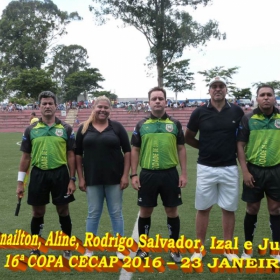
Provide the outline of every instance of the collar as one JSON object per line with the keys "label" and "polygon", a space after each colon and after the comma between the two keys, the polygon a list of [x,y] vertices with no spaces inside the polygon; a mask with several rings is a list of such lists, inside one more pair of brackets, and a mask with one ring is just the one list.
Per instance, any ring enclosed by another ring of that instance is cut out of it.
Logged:
{"label": "collar", "polygon": [[[253,110],[253,114],[264,115],[264,113],[260,110],[259,106],[257,107]],[[279,109],[277,109],[274,105],[273,107],[273,112],[271,113],[275,114],[279,113]]]}
{"label": "collar", "polygon": [[[55,118],[55,124],[60,124],[61,122],[61,120],[56,117]],[[42,117],[39,118],[39,122],[40,122],[44,123],[42,119]]]}
{"label": "collar", "polygon": [[[227,101],[229,100],[225,99],[225,104],[222,109],[226,108],[230,108],[231,106],[231,104]],[[215,108],[211,103],[211,99],[209,99],[206,105],[208,108]]]}
{"label": "collar", "polygon": [[151,119],[161,119],[165,120],[170,117],[169,116],[166,112],[165,112],[163,116],[160,118],[159,118],[155,116],[151,113],[150,116]]}

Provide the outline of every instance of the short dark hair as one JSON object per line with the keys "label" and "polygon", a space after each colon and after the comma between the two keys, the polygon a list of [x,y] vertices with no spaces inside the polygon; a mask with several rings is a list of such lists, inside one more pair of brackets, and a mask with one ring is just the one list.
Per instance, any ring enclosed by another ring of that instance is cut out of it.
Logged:
{"label": "short dark hair", "polygon": [[275,91],[273,87],[270,85],[266,84],[262,84],[258,86],[257,91],[256,92],[258,97],[259,90],[262,88],[268,88],[272,89],[274,95],[275,95]]}
{"label": "short dark hair", "polygon": [[31,113],[32,116],[36,116],[36,113],[34,112]]}
{"label": "short dark hair", "polygon": [[155,87],[151,89],[150,89],[148,93],[148,97],[150,101],[150,99],[151,93],[155,91],[159,91],[163,92],[165,99],[166,101],[166,91],[161,87]]}
{"label": "short dark hair", "polygon": [[51,98],[49,97],[53,98],[55,104],[56,106],[56,97],[54,93],[50,91],[44,91],[40,93],[38,98],[39,102],[40,105],[40,103],[42,98]]}

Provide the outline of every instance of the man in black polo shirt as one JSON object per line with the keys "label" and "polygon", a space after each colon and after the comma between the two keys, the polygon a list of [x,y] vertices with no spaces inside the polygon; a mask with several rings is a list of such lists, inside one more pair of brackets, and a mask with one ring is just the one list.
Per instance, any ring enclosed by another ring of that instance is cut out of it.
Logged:
{"label": "man in black polo shirt", "polygon": [[[197,210],[196,221],[196,234],[198,239],[204,244],[209,220],[210,211],[213,205],[217,203],[222,208],[222,216],[223,236],[224,240],[232,240],[233,236],[235,221],[235,214],[238,204],[238,186],[239,182],[238,169],[236,159],[236,134],[239,123],[244,113],[239,106],[229,103],[225,98],[227,91],[226,83],[224,79],[217,77],[210,81],[209,88],[210,99],[208,103],[196,109],[192,114],[189,121],[185,135],[185,139],[187,144],[199,150],[199,154],[197,168],[197,180],[195,206]],[[205,253],[204,246],[202,246],[200,253],[194,253],[190,260],[197,258],[201,259]],[[235,254],[224,252],[230,262],[231,260],[239,257]],[[199,130],[199,139],[194,138]]]}

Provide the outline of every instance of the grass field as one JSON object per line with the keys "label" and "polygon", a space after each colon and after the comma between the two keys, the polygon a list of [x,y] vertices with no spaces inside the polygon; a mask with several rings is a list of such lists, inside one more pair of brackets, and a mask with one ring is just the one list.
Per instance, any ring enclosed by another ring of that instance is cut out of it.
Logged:
{"label": "grass field", "polygon": [[[17,143],[21,141],[21,133],[0,133],[1,151],[0,164],[1,192],[0,205],[1,213],[0,218],[1,232],[14,234],[16,229],[23,229],[30,233],[31,208],[26,202],[26,197],[23,198],[21,209],[18,217],[14,216],[15,209],[17,201],[16,194],[16,184],[19,162],[21,154]],[[132,280],[153,279],[159,279],[163,280],[172,279],[181,279],[185,278],[193,280],[216,279],[278,279],[279,276],[272,274],[253,274],[239,273],[235,274],[223,273],[210,273],[207,264],[212,263],[212,259],[215,257],[222,259],[222,255],[215,255],[210,253],[209,248],[211,236],[215,236],[219,239],[222,239],[221,217],[221,212],[219,208],[215,206],[211,213],[210,222],[207,234],[207,240],[206,244],[207,254],[203,260],[204,268],[202,273],[184,273],[181,269],[175,270],[171,270],[165,265],[166,270],[162,273],[155,272],[153,273],[143,272],[133,273]],[[79,279],[119,279],[119,273],[78,272],[73,269],[69,272],[38,272],[30,268],[23,272],[14,272],[4,267],[8,254],[24,254],[28,255],[29,251],[25,250],[0,249],[0,271],[1,279],[45,279],[52,280],[58,277],[62,280]],[[195,239],[195,214],[194,203],[197,151],[187,146],[188,164],[188,186],[182,191],[183,203],[179,208],[181,223],[181,233],[191,240]],[[85,236],[85,221],[87,213],[87,206],[85,194],[77,190],[75,194],[76,201],[70,204],[70,208],[73,227],[73,234],[83,241]],[[125,223],[125,234],[127,237],[131,236],[139,209],[136,203],[136,192],[131,186],[124,191],[124,198],[123,211]],[[266,257],[257,255],[257,245],[262,243],[262,237],[271,238],[268,220],[268,215],[265,202],[264,200],[258,219],[258,226],[254,243],[254,249],[255,257],[260,258]],[[152,218],[152,225],[150,233],[150,237],[154,238],[156,234],[160,233],[162,237],[167,237],[166,217],[159,199],[159,205],[154,211]],[[45,225],[43,233],[43,238],[47,238],[50,231],[60,230],[57,214],[53,205],[49,203],[45,219]],[[243,234],[243,218],[245,211],[245,204],[240,200],[239,208],[236,214],[236,221],[235,234],[239,239],[239,245],[240,251],[242,251],[244,239]],[[104,236],[106,232],[112,233],[110,221],[105,205],[99,229],[99,235]],[[152,253],[151,257],[154,258],[160,256],[167,262],[171,260],[168,253]],[[59,256],[62,252],[50,250],[48,254]],[[113,254],[108,252],[99,252],[96,254],[100,256],[104,255],[109,256]],[[183,257],[190,257],[190,253],[186,253]]]}

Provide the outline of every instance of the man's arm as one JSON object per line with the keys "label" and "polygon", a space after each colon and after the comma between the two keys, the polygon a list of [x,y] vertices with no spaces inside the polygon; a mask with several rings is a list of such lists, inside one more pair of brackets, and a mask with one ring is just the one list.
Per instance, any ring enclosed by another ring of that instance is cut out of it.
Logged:
{"label": "man's arm", "polygon": [[[23,152],[22,155],[20,162],[19,169],[20,172],[22,172],[26,173],[28,170],[30,165],[31,159],[31,155],[29,153]],[[16,191],[18,198],[19,198],[23,197],[24,193],[24,177],[23,179],[18,181],[17,185],[17,189]]]}
{"label": "man's arm", "polygon": [[[69,172],[69,176],[71,177],[75,177],[76,170],[75,155],[75,154],[73,150],[69,150],[68,152],[67,150],[67,160]],[[76,188],[75,182],[73,180],[69,180],[68,189],[68,195],[73,194],[75,192]]]}
{"label": "man's arm", "polygon": [[84,178],[83,167],[82,160],[83,162],[83,157],[80,155],[76,155],[76,162],[77,172],[79,183],[79,189],[82,191],[86,191],[86,183]]}
{"label": "man's arm", "polygon": [[187,159],[186,150],[184,145],[177,145],[178,156],[181,169],[181,174],[179,178],[179,187],[185,187],[187,183],[187,172],[186,165]]}
{"label": "man's arm", "polygon": [[[131,152],[131,174],[137,174],[137,170],[139,161],[140,148],[138,147],[133,146]],[[131,179],[132,186],[135,190],[139,190],[140,186],[139,178],[138,175],[137,176],[133,176]]]}
{"label": "man's arm", "polygon": [[199,148],[199,139],[198,141],[195,137],[197,133],[192,131],[187,128],[186,132],[185,133],[185,142],[189,145],[197,149]]}
{"label": "man's arm", "polygon": [[248,170],[246,160],[246,156],[244,151],[245,145],[246,147],[246,142],[237,141],[237,154],[238,158],[241,168],[243,176],[243,180],[246,185],[247,186],[253,188],[255,180],[254,179],[250,172]]}

